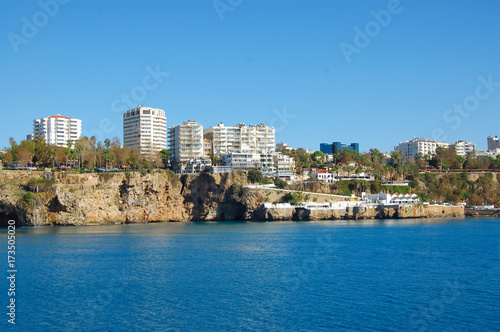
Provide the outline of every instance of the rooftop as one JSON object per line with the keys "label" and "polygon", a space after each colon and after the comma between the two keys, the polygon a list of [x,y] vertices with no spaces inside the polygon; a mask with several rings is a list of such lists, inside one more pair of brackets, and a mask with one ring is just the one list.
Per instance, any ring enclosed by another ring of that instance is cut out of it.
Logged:
{"label": "rooftop", "polygon": [[50,118],[60,118],[67,119],[71,119],[71,118],[63,116],[59,115],[61,114],[57,114],[55,115],[47,117]]}

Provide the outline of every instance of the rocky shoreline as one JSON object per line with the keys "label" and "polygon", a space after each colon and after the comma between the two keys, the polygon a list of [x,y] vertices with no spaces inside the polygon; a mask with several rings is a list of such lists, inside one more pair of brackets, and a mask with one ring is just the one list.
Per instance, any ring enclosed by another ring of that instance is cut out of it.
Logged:
{"label": "rocky shoreline", "polygon": [[500,217],[500,209],[482,210],[465,208],[465,216],[468,217]]}
{"label": "rocky shoreline", "polygon": [[[278,202],[286,193],[278,190],[254,189],[247,187],[246,175],[235,173],[188,175],[178,177],[170,171],[159,170],[149,174],[141,174],[137,172],[90,174],[79,174],[59,172],[52,173],[53,181],[42,180],[48,175],[43,172],[17,171],[1,170],[0,175],[0,226],[5,226],[10,219],[15,220],[18,226],[73,225],[92,225],[178,221],[267,221],[357,219],[453,217],[465,217],[464,209],[457,207],[450,208],[415,206],[396,209],[372,209],[362,212],[337,214],[321,210],[307,211],[279,212],[264,208],[265,203]],[[336,195],[324,195],[309,193],[307,200],[317,202],[343,200],[347,198]]]}

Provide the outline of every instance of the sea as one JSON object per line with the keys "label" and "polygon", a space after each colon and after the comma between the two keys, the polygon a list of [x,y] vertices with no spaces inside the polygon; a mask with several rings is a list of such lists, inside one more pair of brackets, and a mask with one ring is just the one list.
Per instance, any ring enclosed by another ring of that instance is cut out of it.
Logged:
{"label": "sea", "polygon": [[[500,331],[500,218],[468,218],[464,219],[425,219],[303,222],[202,222],[135,224],[104,226],[19,228],[15,230],[15,296],[8,295],[12,285],[8,266],[7,229],[0,230],[0,251],[4,277],[0,283],[2,307],[0,330],[33,331]],[[8,314],[11,298],[15,299],[15,325]]]}

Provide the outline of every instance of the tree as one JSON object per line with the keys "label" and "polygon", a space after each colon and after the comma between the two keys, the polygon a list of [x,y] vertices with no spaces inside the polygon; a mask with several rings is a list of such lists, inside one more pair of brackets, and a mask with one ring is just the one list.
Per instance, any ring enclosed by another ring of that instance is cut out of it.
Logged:
{"label": "tree", "polygon": [[170,150],[164,149],[163,149],[159,151],[160,155],[163,160],[167,160],[169,159],[171,155]]}
{"label": "tree", "polygon": [[0,156],[0,158],[4,164],[8,164],[13,162],[14,161],[14,157],[12,151],[10,149],[6,149],[5,148],[6,152]]}
{"label": "tree", "polygon": [[108,164],[110,165],[109,168],[111,168],[111,162],[115,159],[115,155],[111,153],[107,152],[105,152],[104,154],[104,158],[106,165],[105,163],[105,168],[108,169]]}
{"label": "tree", "polygon": [[322,163],[324,160],[325,156],[323,152],[319,151],[315,151],[311,156],[311,158],[313,162],[317,162]]}
{"label": "tree", "polygon": [[283,189],[287,187],[288,183],[284,180],[279,178],[275,178],[273,182],[274,182],[274,185],[278,188]]}
{"label": "tree", "polygon": [[104,141],[104,147],[107,149],[109,149],[111,145],[111,142],[107,137]]}
{"label": "tree", "polygon": [[34,151],[33,156],[33,162],[36,164],[43,164],[47,165],[51,162],[51,158],[53,154],[52,151],[53,150],[52,146],[47,145],[45,142],[44,138],[42,136],[38,136],[34,141],[30,141],[33,146]]}
{"label": "tree", "polygon": [[264,178],[261,172],[257,170],[250,170],[247,175],[247,178],[250,183],[259,183],[263,182]]}

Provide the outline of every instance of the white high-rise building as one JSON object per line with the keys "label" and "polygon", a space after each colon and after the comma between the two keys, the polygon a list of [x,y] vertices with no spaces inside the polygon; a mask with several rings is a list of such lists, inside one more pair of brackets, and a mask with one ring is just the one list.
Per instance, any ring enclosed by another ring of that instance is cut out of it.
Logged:
{"label": "white high-rise building", "polygon": [[204,137],[209,140],[212,146],[212,153],[215,155],[220,156],[232,153],[255,154],[262,154],[273,153],[275,150],[275,128],[263,124],[246,126],[245,124],[241,124],[234,126],[226,127],[223,123],[219,123],[217,126],[208,128],[204,130]]}
{"label": "white high-rise building", "polygon": [[129,147],[138,149],[141,154],[145,154],[153,152],[157,152],[167,148],[167,121],[164,110],[148,107],[140,106],[138,107],[127,111],[123,113],[123,135],[124,145]]}
{"label": "white high-rise building", "polygon": [[203,126],[195,121],[193,120],[188,120],[179,125],[170,127],[168,132],[169,142],[169,148],[174,164],[179,165],[183,165],[204,159],[203,132]]}
{"label": "white high-rise building", "polygon": [[472,143],[467,141],[458,140],[452,144],[452,146],[455,150],[457,155],[460,156],[465,157],[470,153],[474,154],[476,146]]}
{"label": "white high-rise building", "polygon": [[82,120],[66,117],[59,114],[53,116],[34,120],[33,131],[33,135],[28,135],[27,139],[35,139],[40,136],[43,137],[46,144],[64,147],[68,147],[68,141],[71,141],[71,146],[81,137],[82,129]]}
{"label": "white high-rise building", "polygon": [[395,147],[395,151],[402,152],[404,157],[407,158],[409,157],[416,158],[420,153],[423,157],[435,155],[437,147],[449,148],[449,144],[447,143],[432,140],[423,138],[414,138],[414,139],[404,142],[398,144],[400,145]]}
{"label": "white high-rise building", "polygon": [[493,137],[491,136],[487,138],[488,147],[488,151],[493,151],[497,149],[500,149],[500,140],[497,136]]}

